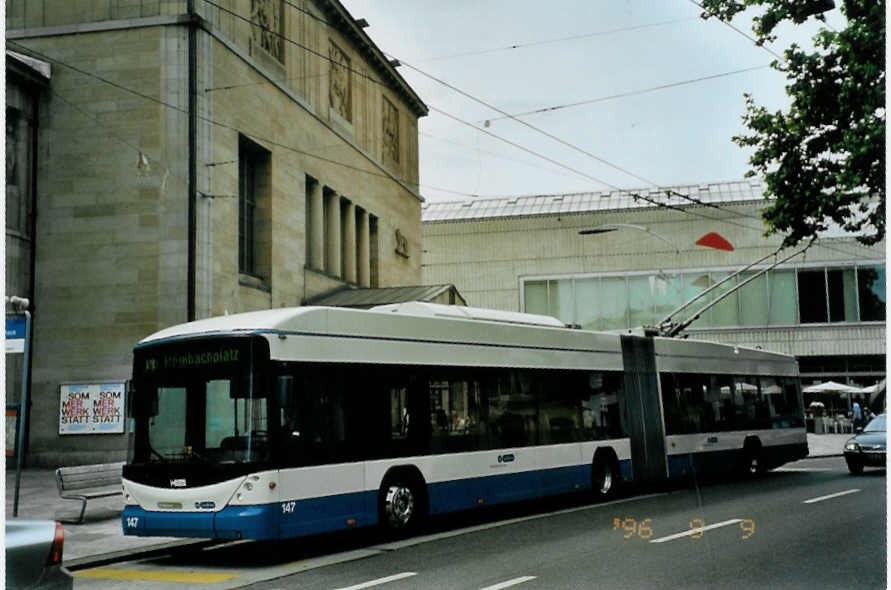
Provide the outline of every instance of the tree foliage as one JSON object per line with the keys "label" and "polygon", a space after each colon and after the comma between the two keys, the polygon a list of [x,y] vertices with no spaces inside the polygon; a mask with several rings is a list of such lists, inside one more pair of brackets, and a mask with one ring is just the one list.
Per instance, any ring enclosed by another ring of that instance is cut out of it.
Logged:
{"label": "tree foliage", "polygon": [[[841,9],[848,22],[841,32],[823,28],[814,38],[815,50],[809,53],[794,44],[785,51],[785,60],[775,60],[771,66],[787,76],[786,90],[792,101],[788,112],[771,112],[756,103],[751,95],[746,93],[747,112],[742,119],[751,133],[732,138],[740,146],[754,148],[747,176],[762,176],[766,185],[766,197],[772,200],[762,213],[771,233],[785,233],[785,244],[790,247],[826,229],[831,219],[849,232],[858,232],[861,243],[873,244],[884,238],[885,226],[885,0],[844,0]],[[754,6],[761,12],[752,22],[759,44],[775,40],[774,30],[783,20],[799,24],[810,18],[823,19],[822,11],[828,9],[827,0],[702,0],[703,18],[717,17],[728,22],[734,15]]]}

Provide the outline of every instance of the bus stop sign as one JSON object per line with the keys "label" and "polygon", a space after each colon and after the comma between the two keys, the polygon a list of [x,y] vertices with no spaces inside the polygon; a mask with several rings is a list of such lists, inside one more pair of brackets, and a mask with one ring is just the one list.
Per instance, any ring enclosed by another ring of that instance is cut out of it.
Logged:
{"label": "bus stop sign", "polygon": [[18,317],[6,318],[5,333],[5,339],[6,343],[5,348],[5,353],[24,353],[26,329],[26,317]]}

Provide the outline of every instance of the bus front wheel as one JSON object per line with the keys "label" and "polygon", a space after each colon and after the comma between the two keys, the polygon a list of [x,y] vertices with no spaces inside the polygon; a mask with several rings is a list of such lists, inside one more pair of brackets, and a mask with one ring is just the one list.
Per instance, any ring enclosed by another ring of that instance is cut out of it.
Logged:
{"label": "bus front wheel", "polygon": [[384,527],[389,533],[397,535],[407,535],[417,530],[423,517],[424,510],[423,499],[417,486],[410,482],[400,478],[386,482],[381,490],[380,510],[381,522]]}

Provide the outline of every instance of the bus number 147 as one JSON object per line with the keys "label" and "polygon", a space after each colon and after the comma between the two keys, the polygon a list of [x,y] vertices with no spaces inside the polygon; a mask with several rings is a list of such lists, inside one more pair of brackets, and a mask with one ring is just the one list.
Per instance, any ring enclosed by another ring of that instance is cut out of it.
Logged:
{"label": "bus number 147", "polygon": [[296,502],[291,500],[290,502],[286,502],[282,503],[282,510],[283,514],[290,514],[294,513]]}

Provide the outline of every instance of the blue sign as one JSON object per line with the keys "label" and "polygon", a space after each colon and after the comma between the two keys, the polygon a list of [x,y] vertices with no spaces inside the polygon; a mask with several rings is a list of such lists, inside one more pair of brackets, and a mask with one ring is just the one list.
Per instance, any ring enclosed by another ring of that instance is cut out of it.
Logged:
{"label": "blue sign", "polygon": [[6,318],[5,335],[6,339],[24,339],[26,330],[26,319],[23,317],[16,317],[12,318]]}
{"label": "blue sign", "polygon": [[5,338],[6,342],[5,352],[10,353],[23,353],[25,346],[26,319],[23,317],[6,318]]}

